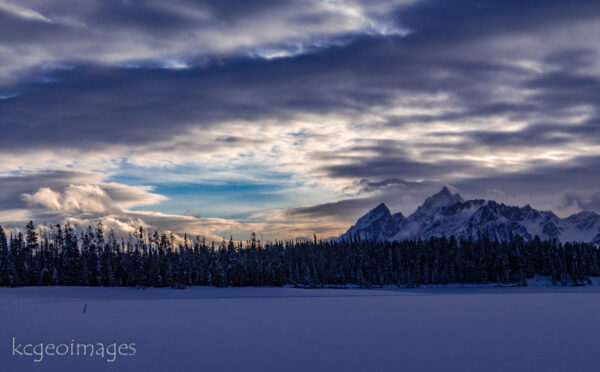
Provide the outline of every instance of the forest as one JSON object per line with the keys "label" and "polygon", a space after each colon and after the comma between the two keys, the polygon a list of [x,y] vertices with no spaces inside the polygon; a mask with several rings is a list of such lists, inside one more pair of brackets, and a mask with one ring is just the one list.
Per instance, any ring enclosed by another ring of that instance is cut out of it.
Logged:
{"label": "forest", "polygon": [[589,282],[589,276],[600,276],[600,255],[598,246],[580,242],[543,241],[538,237],[526,242],[518,236],[501,242],[482,236],[475,240],[457,240],[452,236],[413,241],[387,242],[352,240],[335,240],[299,239],[288,241],[260,242],[253,233],[248,241],[224,240],[220,243],[208,243],[201,237],[177,239],[172,233],[145,230],[141,227],[127,238],[118,238],[112,230],[106,233],[101,222],[80,231],[68,223],[38,230],[30,221],[23,231],[8,234],[0,225],[0,286],[93,286],[166,287],[183,288],[187,286],[293,286],[306,287],[347,286],[374,287],[388,285],[406,287],[460,283],[479,284],[489,283],[526,285],[526,279],[537,275],[550,276],[554,285],[582,285]]}

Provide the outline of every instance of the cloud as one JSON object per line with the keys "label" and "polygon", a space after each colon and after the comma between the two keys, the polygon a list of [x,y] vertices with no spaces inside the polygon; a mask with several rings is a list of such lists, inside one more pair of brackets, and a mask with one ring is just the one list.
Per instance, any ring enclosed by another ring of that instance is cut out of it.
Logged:
{"label": "cloud", "polygon": [[448,186],[457,191],[453,186],[435,182],[411,182],[400,179],[386,179],[381,181],[373,182],[363,179],[355,182],[344,191],[348,198],[326,203],[303,206],[281,210],[271,211],[264,214],[267,221],[311,221],[315,223],[345,223],[346,228],[371,209],[382,202],[386,204],[392,213],[400,212],[406,215],[411,213],[429,196],[439,191],[441,187]]}
{"label": "cloud", "polygon": [[316,205],[292,208],[284,211],[283,218],[288,219],[295,219],[302,218],[306,219],[313,218],[320,218],[329,217],[341,220],[350,220],[351,216],[355,216],[356,214],[372,207],[374,201],[370,198],[357,198],[355,199],[349,199]]}
{"label": "cloud", "polygon": [[[330,44],[345,35],[368,34],[395,35],[409,32],[387,15],[399,6],[405,6],[412,2],[404,0],[377,0],[366,3],[352,0],[328,1],[254,1],[251,7],[232,1],[197,1],[177,0],[167,3],[159,1],[62,1],[58,3],[27,0],[18,5],[4,1],[0,3],[0,15],[4,15],[0,30],[0,62],[3,66],[0,80],[10,80],[14,75],[43,65],[54,66],[69,61],[106,64],[157,65],[167,68],[193,65],[207,56],[261,54],[262,49],[285,50],[292,44],[302,51]],[[3,54],[3,46],[9,45],[18,39],[19,47]],[[31,20],[43,21],[43,25],[31,25]],[[9,34],[2,30],[13,30]],[[172,64],[172,60],[183,63]]]}
{"label": "cloud", "polygon": [[[430,162],[416,160],[407,155],[401,148],[401,143],[397,141],[380,141],[376,146],[357,146],[347,150],[353,155],[339,154],[335,155],[342,163],[324,166],[323,169],[329,177],[339,178],[356,179],[366,178],[377,179],[390,176],[408,178],[412,180],[438,178],[447,178],[454,173],[466,170],[477,171],[477,165],[470,162],[458,160],[453,160]],[[332,156],[327,153],[327,157]]]}
{"label": "cloud", "polygon": [[582,192],[567,192],[564,197],[564,202],[567,207],[571,206],[575,206],[583,210],[592,211],[600,211],[600,194],[596,192],[580,193]]}
{"label": "cloud", "polygon": [[49,188],[40,188],[37,192],[33,194],[29,194],[25,193],[21,195],[22,199],[27,202],[28,206],[41,206],[48,209],[55,210],[59,210],[63,208],[62,203],[59,199],[61,199],[61,195],[54,191]]}
{"label": "cloud", "polygon": [[[100,215],[131,227],[137,222],[221,233],[254,228],[269,234],[307,234],[317,227],[324,234],[340,230],[342,225],[382,200],[394,211],[410,213],[419,201],[445,184],[454,186],[466,197],[493,197],[500,201],[563,209],[563,214],[594,205],[591,191],[598,182],[600,95],[600,50],[596,40],[599,2],[533,1],[521,4],[495,0],[475,3],[471,1],[261,1],[254,3],[198,1],[148,2],[90,1],[49,2],[30,0],[18,4],[53,21],[25,18],[13,10],[0,9],[0,58],[5,78],[0,85],[0,207],[16,216],[67,217],[88,221]],[[582,197],[563,203],[566,191]],[[202,219],[191,214],[220,217],[224,220]]]}
{"label": "cloud", "polygon": [[68,185],[63,192],[57,192],[47,187],[42,187],[33,194],[23,193],[21,197],[29,207],[36,208],[40,208],[63,213],[68,212],[91,213],[100,213],[117,212],[129,208],[142,205],[149,205],[156,204],[166,199],[164,196],[151,193],[149,187],[139,187],[129,186],[113,183],[97,185],[98,184]]}
{"label": "cloud", "polygon": [[464,197],[494,199],[507,203],[519,205],[530,204],[536,208],[546,210],[550,209],[563,217],[583,209],[600,212],[594,198],[600,178],[600,156],[582,156],[564,161],[547,161],[536,165],[535,167],[513,172],[509,172],[460,180],[457,180],[454,184]]}
{"label": "cloud", "polygon": [[23,7],[4,1],[0,1],[0,11],[3,11],[15,16],[28,20],[40,21],[45,22],[52,23],[52,20],[37,12],[31,9]]}
{"label": "cloud", "polygon": [[[501,43],[502,48],[524,56],[521,64],[497,58],[484,41],[515,33],[499,26],[503,20],[516,17],[518,29],[528,37],[543,38],[542,32],[558,14],[556,2],[536,24],[528,24],[509,7],[493,1],[481,9],[460,2],[450,10],[460,26],[452,30],[452,44],[443,44],[447,33],[440,34],[429,29],[436,20],[449,27],[448,22],[428,6],[415,5],[394,15],[411,24],[415,31],[406,37],[353,35],[350,42],[296,57],[270,61],[236,57],[219,58],[202,66],[176,71],[141,65],[133,70],[91,64],[49,73],[55,83],[34,83],[17,85],[25,94],[0,102],[0,128],[10,133],[0,141],[2,148],[12,152],[29,147],[37,151],[70,148],[80,152],[109,153],[138,165],[156,165],[159,158],[162,165],[175,166],[193,159],[221,158],[228,161],[240,154],[254,156],[256,149],[293,150],[289,143],[314,143],[317,136],[328,143],[328,154],[311,157],[316,165],[308,172],[320,169],[334,176],[422,178],[438,171],[465,169],[473,160],[490,154],[492,148],[533,146],[546,148],[564,146],[576,156],[575,146],[593,141],[594,125],[586,125],[597,110],[597,79],[585,71],[596,52],[584,39],[581,47],[564,49],[561,45],[532,53],[512,39]],[[384,157],[366,153],[347,157],[348,164],[341,164],[339,156],[357,140],[391,138],[397,151]],[[282,141],[280,133],[289,133],[300,117],[311,115],[310,121],[303,124],[309,134],[294,142]],[[586,19],[590,4],[567,11],[573,20]],[[139,22],[156,22],[166,28],[178,26],[167,20],[161,22],[142,15]],[[344,130],[343,143],[328,137],[330,129]],[[477,24],[486,32],[469,34],[462,24]],[[257,137],[230,136],[242,126]],[[568,94],[559,95],[561,83],[570,88]],[[544,67],[539,71],[528,68],[531,61]],[[587,105],[589,113],[576,112],[583,105]],[[424,39],[437,47],[423,47]],[[489,27],[483,25],[486,18],[493,20]],[[326,161],[337,157],[338,162],[330,165]],[[574,63],[581,68],[575,70],[569,68]],[[80,155],[66,154],[68,160]],[[233,10],[231,17],[242,17]],[[263,146],[252,146],[258,140]]]}
{"label": "cloud", "polygon": [[[54,172],[29,173],[8,177],[0,177],[0,186],[11,193],[5,195],[0,210],[0,220],[5,227],[20,229],[29,219],[41,223],[64,223],[69,222],[81,228],[102,221],[105,226],[123,237],[142,226],[146,229],[156,229],[160,231],[171,231],[182,237],[185,233],[204,236],[211,240],[220,241],[222,237],[233,235],[236,239],[246,239],[252,231],[263,235],[266,239],[289,238],[301,236],[311,236],[316,233],[324,237],[334,236],[343,230],[346,222],[332,221],[325,223],[316,223],[308,219],[298,219],[294,221],[280,221],[252,218],[240,219],[190,216],[135,209],[144,206],[154,206],[169,199],[163,195],[153,192],[154,188],[147,186],[131,186],[113,182],[103,182],[100,174],[58,171]],[[36,187],[35,191],[15,195],[17,190]],[[73,180],[82,181],[95,180],[99,183],[70,184]],[[46,184],[51,186],[37,187]]]}
{"label": "cloud", "polygon": [[0,175],[0,189],[2,189],[2,193],[0,193],[0,209],[14,209],[23,207],[22,194],[34,194],[41,186],[50,190],[46,192],[48,196],[56,191],[52,190],[62,190],[70,184],[89,184],[100,183],[103,176],[98,173],[75,171],[59,170],[47,171],[25,171],[2,175]]}

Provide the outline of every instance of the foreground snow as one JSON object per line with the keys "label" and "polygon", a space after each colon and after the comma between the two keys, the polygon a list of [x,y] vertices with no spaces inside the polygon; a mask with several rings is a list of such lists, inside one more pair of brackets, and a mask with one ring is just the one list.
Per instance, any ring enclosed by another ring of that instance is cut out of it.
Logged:
{"label": "foreground snow", "polygon": [[[414,370],[449,371],[532,371],[595,370],[600,342],[600,286],[570,288],[455,288],[346,290],[324,289],[309,290],[288,288],[189,288],[185,290],[112,288],[0,288],[0,366],[7,371],[36,370],[89,371],[105,370],[184,371],[409,371]],[[19,343],[104,343],[135,343],[135,356],[117,356],[112,364],[103,358],[80,356],[45,356],[41,363],[33,362],[34,357],[12,356],[12,337]]]}

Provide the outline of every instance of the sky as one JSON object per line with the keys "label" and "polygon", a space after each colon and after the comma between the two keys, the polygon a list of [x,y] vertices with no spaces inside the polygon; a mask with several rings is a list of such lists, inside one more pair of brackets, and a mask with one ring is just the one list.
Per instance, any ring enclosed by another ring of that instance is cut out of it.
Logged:
{"label": "sky", "polygon": [[206,0],[139,1],[131,0],[0,0],[0,225],[14,229],[31,220],[44,224],[70,222],[83,227],[100,221],[117,232],[128,233],[139,227],[217,238],[246,239],[252,231],[268,240],[307,236],[330,237],[345,231],[356,218],[383,201],[394,212],[410,213],[427,197],[446,185],[466,198],[492,199],[514,205],[528,205],[564,216],[583,210],[600,211],[600,1],[413,0],[260,0],[256,1]]}

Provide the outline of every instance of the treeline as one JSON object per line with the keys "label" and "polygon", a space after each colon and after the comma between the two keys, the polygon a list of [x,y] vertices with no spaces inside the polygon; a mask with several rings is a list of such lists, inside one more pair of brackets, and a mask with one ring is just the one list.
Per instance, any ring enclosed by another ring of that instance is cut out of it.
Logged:
{"label": "treeline", "polygon": [[95,286],[182,287],[193,285],[210,286],[273,286],[294,285],[310,287],[356,285],[365,287],[387,285],[410,286],[462,283],[482,284],[486,283],[525,284],[525,279],[538,275],[550,276],[556,285],[580,285],[589,281],[588,276],[600,276],[600,255],[597,246],[583,243],[560,243],[556,241],[541,241],[538,237],[526,242],[518,236],[507,242],[492,241],[483,235],[480,239],[458,241],[454,238],[433,238],[423,241],[383,242],[361,241],[321,241],[313,240],[279,241],[265,244],[257,240],[254,234],[247,242],[224,241],[220,244],[208,243],[199,237],[178,242],[172,234],[145,231],[141,228],[127,240],[117,238],[113,232],[105,233],[101,224],[79,232],[70,224],[37,231],[31,221],[23,231],[7,237],[4,229],[0,226],[0,286],[54,286],[58,285]]}

